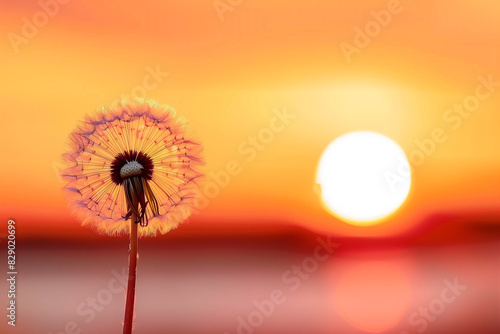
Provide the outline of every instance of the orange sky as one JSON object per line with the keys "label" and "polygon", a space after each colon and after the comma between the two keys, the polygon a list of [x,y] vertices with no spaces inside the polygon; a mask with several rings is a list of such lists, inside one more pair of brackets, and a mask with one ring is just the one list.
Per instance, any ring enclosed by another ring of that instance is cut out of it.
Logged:
{"label": "orange sky", "polygon": [[[84,115],[103,105],[148,86],[147,96],[171,105],[187,118],[205,147],[207,172],[224,171],[229,161],[238,161],[241,171],[192,221],[237,224],[241,220],[285,221],[319,231],[351,235],[387,235],[416,226],[427,216],[437,212],[469,212],[499,215],[500,187],[500,112],[500,86],[467,118],[446,120],[447,110],[476,92],[480,76],[500,82],[499,3],[484,0],[402,1],[398,7],[390,1],[356,1],[352,3],[322,0],[298,1],[244,1],[219,16],[212,2],[191,0],[174,3],[118,1],[71,1],[60,6],[42,27],[19,44],[12,43],[12,33],[22,36],[25,17],[31,23],[41,10],[37,1],[0,2],[0,19],[2,31],[0,95],[3,103],[1,140],[2,216],[15,218],[34,231],[50,233],[55,228],[75,235],[81,230],[71,217],[60,190],[63,185],[56,175],[68,134]],[[363,229],[342,223],[324,211],[314,188],[315,172],[322,150],[335,138],[349,131],[368,130],[379,132],[398,142],[409,155],[418,148],[415,141],[428,139],[436,128],[442,128],[447,139],[414,170],[411,194],[404,206],[381,225]],[[249,161],[250,154],[241,154],[248,140],[270,124],[274,111],[285,109],[296,117]],[[363,29],[374,20],[372,13],[397,7],[388,24],[347,61],[340,47],[341,43],[355,44],[356,27]],[[157,80],[145,79],[152,72],[157,71]]]}

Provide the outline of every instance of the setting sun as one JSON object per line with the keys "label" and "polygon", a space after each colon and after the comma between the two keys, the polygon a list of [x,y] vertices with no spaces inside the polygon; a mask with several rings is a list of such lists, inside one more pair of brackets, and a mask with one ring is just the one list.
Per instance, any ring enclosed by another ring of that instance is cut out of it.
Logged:
{"label": "setting sun", "polygon": [[[396,210],[405,200],[410,190],[411,178],[409,171],[409,163],[403,150],[392,140],[377,133],[365,131],[359,131],[346,134],[336,139],[327,147],[322,156],[318,167],[317,182],[321,187],[321,198],[328,209],[335,215],[342,219],[355,225],[373,225]],[[394,172],[402,169],[409,172],[404,175],[399,175]],[[395,176],[399,182],[394,181]]]}

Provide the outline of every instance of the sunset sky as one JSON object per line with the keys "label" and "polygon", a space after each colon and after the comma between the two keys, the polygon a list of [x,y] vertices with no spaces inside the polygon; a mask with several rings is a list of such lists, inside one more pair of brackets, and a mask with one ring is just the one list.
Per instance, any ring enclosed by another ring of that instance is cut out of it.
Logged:
{"label": "sunset sky", "polygon": [[[384,235],[402,232],[420,223],[426,216],[440,212],[464,211],[498,216],[500,195],[499,113],[500,85],[466,118],[446,111],[476,92],[480,77],[500,83],[500,49],[496,42],[500,31],[497,21],[500,4],[484,0],[390,2],[384,1],[357,1],[352,4],[316,0],[307,1],[244,1],[233,8],[216,9],[211,1],[158,2],[70,2],[59,6],[55,15],[30,38],[23,39],[23,16],[31,21],[42,8],[34,1],[2,2],[1,18],[3,35],[1,52],[3,117],[1,173],[4,177],[1,195],[3,215],[25,221],[26,230],[41,236],[57,230],[70,236],[80,234],[80,227],[70,216],[60,190],[63,185],[57,175],[69,133],[85,114],[125,96],[146,93],[148,97],[170,105],[189,120],[191,128],[205,146],[206,172],[220,172],[233,159],[240,163],[241,171],[192,221],[201,223],[238,224],[239,219],[284,222],[327,233]],[[317,164],[323,150],[335,138],[349,131],[366,130],[376,131],[395,140],[409,155],[419,148],[415,142],[431,138],[434,128],[442,128],[447,141],[438,144],[421,166],[414,166],[411,194],[404,206],[381,226],[361,230],[342,223],[324,211],[314,187]],[[286,110],[295,118],[253,157],[244,143],[268,126],[276,110]],[[374,19],[373,12],[397,8],[385,26],[364,46],[355,35]],[[358,49],[359,53],[344,54],[345,43]]]}
{"label": "sunset sky", "polygon": [[[493,334],[499,331],[500,129],[500,2],[488,0],[367,0],[345,1],[319,0],[204,0],[156,1],[0,0],[0,74],[0,96],[2,103],[0,212],[3,223],[15,219],[19,270],[19,326],[12,333],[60,333],[69,320],[75,320],[85,333],[119,332],[124,303],[118,293],[108,307],[88,324],[76,311],[84,300],[102,291],[116,272],[127,266],[128,237],[109,238],[82,227],[68,207],[61,189],[66,185],[59,176],[69,135],[84,116],[123,98],[145,97],[171,106],[189,122],[189,133],[203,144],[206,163],[201,203],[187,223],[166,235],[140,241],[137,310],[137,333],[235,334],[237,317],[249,314],[254,299],[263,300],[278,286],[290,294],[289,301],[254,334],[415,333],[408,317],[440,296],[444,282],[455,279],[469,287],[460,302],[448,305],[438,321],[430,324],[426,334]],[[399,209],[375,225],[365,227],[348,224],[326,210],[320,197],[322,188],[316,184],[318,163],[329,143],[348,132],[365,130],[380,133],[398,143],[410,160],[412,182],[408,198]],[[282,279],[293,265],[303,263],[326,239],[342,245],[293,296]],[[6,227],[0,228],[0,244],[4,252]],[[2,322],[0,332],[13,329]],[[5,282],[0,285],[4,301]]]}

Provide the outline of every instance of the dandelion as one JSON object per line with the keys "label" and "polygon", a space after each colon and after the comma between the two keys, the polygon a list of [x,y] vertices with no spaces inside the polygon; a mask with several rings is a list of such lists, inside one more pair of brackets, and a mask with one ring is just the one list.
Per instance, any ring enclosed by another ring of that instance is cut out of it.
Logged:
{"label": "dandelion", "polygon": [[188,217],[197,201],[199,189],[199,179],[203,176],[198,167],[202,164],[201,153],[201,145],[185,136],[186,124],[173,109],[150,100],[124,101],[98,111],[96,115],[87,117],[70,135],[70,150],[63,156],[68,164],[61,174],[62,178],[69,183],[63,188],[75,213],[81,220],[83,225],[91,228],[101,234],[113,236],[130,234],[129,278],[127,292],[123,333],[131,333],[134,311],[138,238],[163,234],[176,227]]}

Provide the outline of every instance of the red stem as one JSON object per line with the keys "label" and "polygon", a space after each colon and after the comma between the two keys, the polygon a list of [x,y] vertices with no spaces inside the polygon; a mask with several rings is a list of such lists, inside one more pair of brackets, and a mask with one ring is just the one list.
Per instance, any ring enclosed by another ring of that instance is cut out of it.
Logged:
{"label": "red stem", "polygon": [[123,334],[131,334],[132,332],[134,313],[135,300],[136,274],[137,263],[138,253],[138,227],[136,222],[137,218],[135,214],[132,214],[131,219],[130,246],[129,266],[128,283],[126,301],[125,309],[124,322]]}

